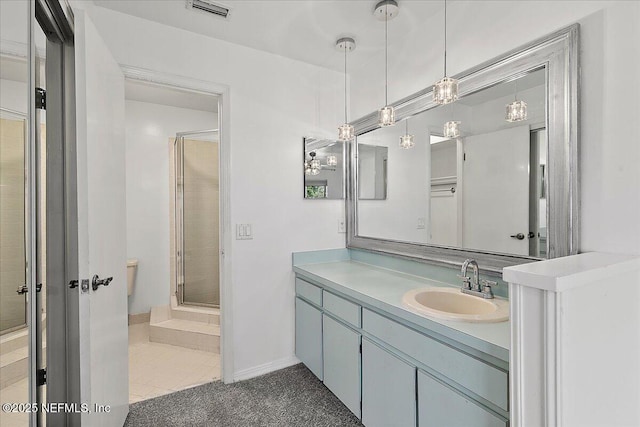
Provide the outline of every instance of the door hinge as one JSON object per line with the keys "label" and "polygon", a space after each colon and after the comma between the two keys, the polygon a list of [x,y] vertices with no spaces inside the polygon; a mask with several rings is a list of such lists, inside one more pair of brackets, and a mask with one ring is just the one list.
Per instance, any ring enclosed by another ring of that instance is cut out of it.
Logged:
{"label": "door hinge", "polygon": [[463,161],[466,161],[466,153],[463,153]]}
{"label": "door hinge", "polygon": [[362,343],[360,343],[359,348],[359,353],[362,354]]}
{"label": "door hinge", "polygon": [[36,382],[37,386],[41,386],[46,384],[47,373],[45,368],[41,369],[38,369],[36,373]]}
{"label": "door hinge", "polygon": [[41,88],[36,88],[35,98],[36,100],[36,109],[41,109],[46,110],[46,90]]}

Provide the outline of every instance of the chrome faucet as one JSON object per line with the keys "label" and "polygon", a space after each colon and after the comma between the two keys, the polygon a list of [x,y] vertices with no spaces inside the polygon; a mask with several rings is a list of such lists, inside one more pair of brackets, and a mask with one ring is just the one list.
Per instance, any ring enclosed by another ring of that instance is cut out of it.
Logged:
{"label": "chrome faucet", "polygon": [[[461,290],[463,293],[481,297],[487,299],[495,298],[494,297],[491,286],[495,286],[497,282],[485,280],[480,281],[479,276],[479,267],[476,261],[472,259],[466,259],[462,265],[460,278],[463,280],[463,285]],[[471,266],[473,271],[473,278],[467,276],[467,271],[469,266]]]}

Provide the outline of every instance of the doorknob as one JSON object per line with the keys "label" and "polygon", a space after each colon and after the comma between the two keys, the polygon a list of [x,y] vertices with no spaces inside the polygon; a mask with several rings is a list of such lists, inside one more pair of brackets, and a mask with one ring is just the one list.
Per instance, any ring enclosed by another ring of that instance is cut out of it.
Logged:
{"label": "doorknob", "polygon": [[512,235],[509,237],[514,238],[519,240],[523,240],[525,237],[526,236],[522,233],[517,233],[519,234]]}
{"label": "doorknob", "polygon": [[[20,296],[21,295],[28,293],[28,289],[27,285],[20,285],[17,289],[16,293],[17,292]],[[42,288],[42,284],[37,284],[36,287],[36,292],[40,292]]]}
{"label": "doorknob", "polygon": [[101,280],[97,274],[93,276],[92,281],[92,288],[95,292],[99,287],[100,286],[108,286],[113,279],[113,277],[109,277]]}

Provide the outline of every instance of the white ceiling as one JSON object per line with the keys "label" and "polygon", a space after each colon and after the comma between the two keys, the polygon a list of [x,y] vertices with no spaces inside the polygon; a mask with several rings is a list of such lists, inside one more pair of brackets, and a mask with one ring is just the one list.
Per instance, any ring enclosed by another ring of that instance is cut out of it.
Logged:
{"label": "white ceiling", "polygon": [[[231,9],[229,18],[225,19],[185,7],[185,0],[94,0],[97,5],[117,11],[208,36],[339,71],[343,69],[343,57],[335,48],[335,41],[341,36],[350,36],[356,38],[357,46],[349,60],[353,67],[358,67],[366,63],[372,56],[381,52],[384,40],[384,23],[375,19],[372,13],[378,0],[223,0],[219,2]],[[399,0],[400,10],[399,15],[389,23],[389,46],[401,46],[404,37],[417,36],[423,31],[429,19],[440,13],[443,6],[443,1],[410,0]],[[442,25],[439,14],[435,25]]]}
{"label": "white ceiling", "polygon": [[217,113],[218,109],[218,97],[213,95],[205,94],[172,88],[166,86],[131,80],[127,79],[125,82],[125,99],[130,100],[150,103],[190,109]]}

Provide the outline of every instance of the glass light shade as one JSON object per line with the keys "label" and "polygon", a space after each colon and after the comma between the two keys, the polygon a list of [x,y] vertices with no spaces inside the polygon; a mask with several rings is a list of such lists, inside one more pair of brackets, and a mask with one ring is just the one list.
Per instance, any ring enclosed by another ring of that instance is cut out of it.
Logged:
{"label": "glass light shade", "polygon": [[337,156],[332,154],[330,155],[328,155],[327,158],[326,163],[327,161],[327,166],[336,166],[338,162]]}
{"label": "glass light shade", "polygon": [[315,169],[319,170],[321,166],[320,160],[314,159],[309,162],[310,167],[313,171]]}
{"label": "glass light shade", "polygon": [[307,161],[306,163],[305,161],[304,165],[305,175],[311,175],[311,168]]}
{"label": "glass light shade", "polygon": [[434,84],[433,91],[433,101],[439,104],[448,104],[453,102],[458,99],[458,80],[451,78],[445,76],[439,81]]}
{"label": "glass light shade", "polygon": [[318,168],[311,168],[310,171],[310,175],[315,176],[319,174],[320,173],[320,169]]}
{"label": "glass light shade", "polygon": [[391,106],[385,106],[379,110],[379,125],[382,127],[391,126],[395,124],[395,109]]}
{"label": "glass light shade", "polygon": [[505,119],[509,122],[515,122],[527,120],[527,104],[523,101],[518,100],[506,105],[506,115]]}
{"label": "glass light shade", "polygon": [[400,148],[405,149],[409,149],[415,146],[414,137],[414,135],[407,134],[400,137],[400,145],[399,143]]}
{"label": "glass light shade", "polygon": [[444,132],[444,137],[449,138],[456,138],[460,136],[460,131],[459,127],[460,121],[449,121],[444,124],[443,134]]}
{"label": "glass light shade", "polygon": [[347,142],[353,140],[355,137],[355,132],[354,127],[347,123],[344,124],[338,127],[338,140],[340,141]]}

